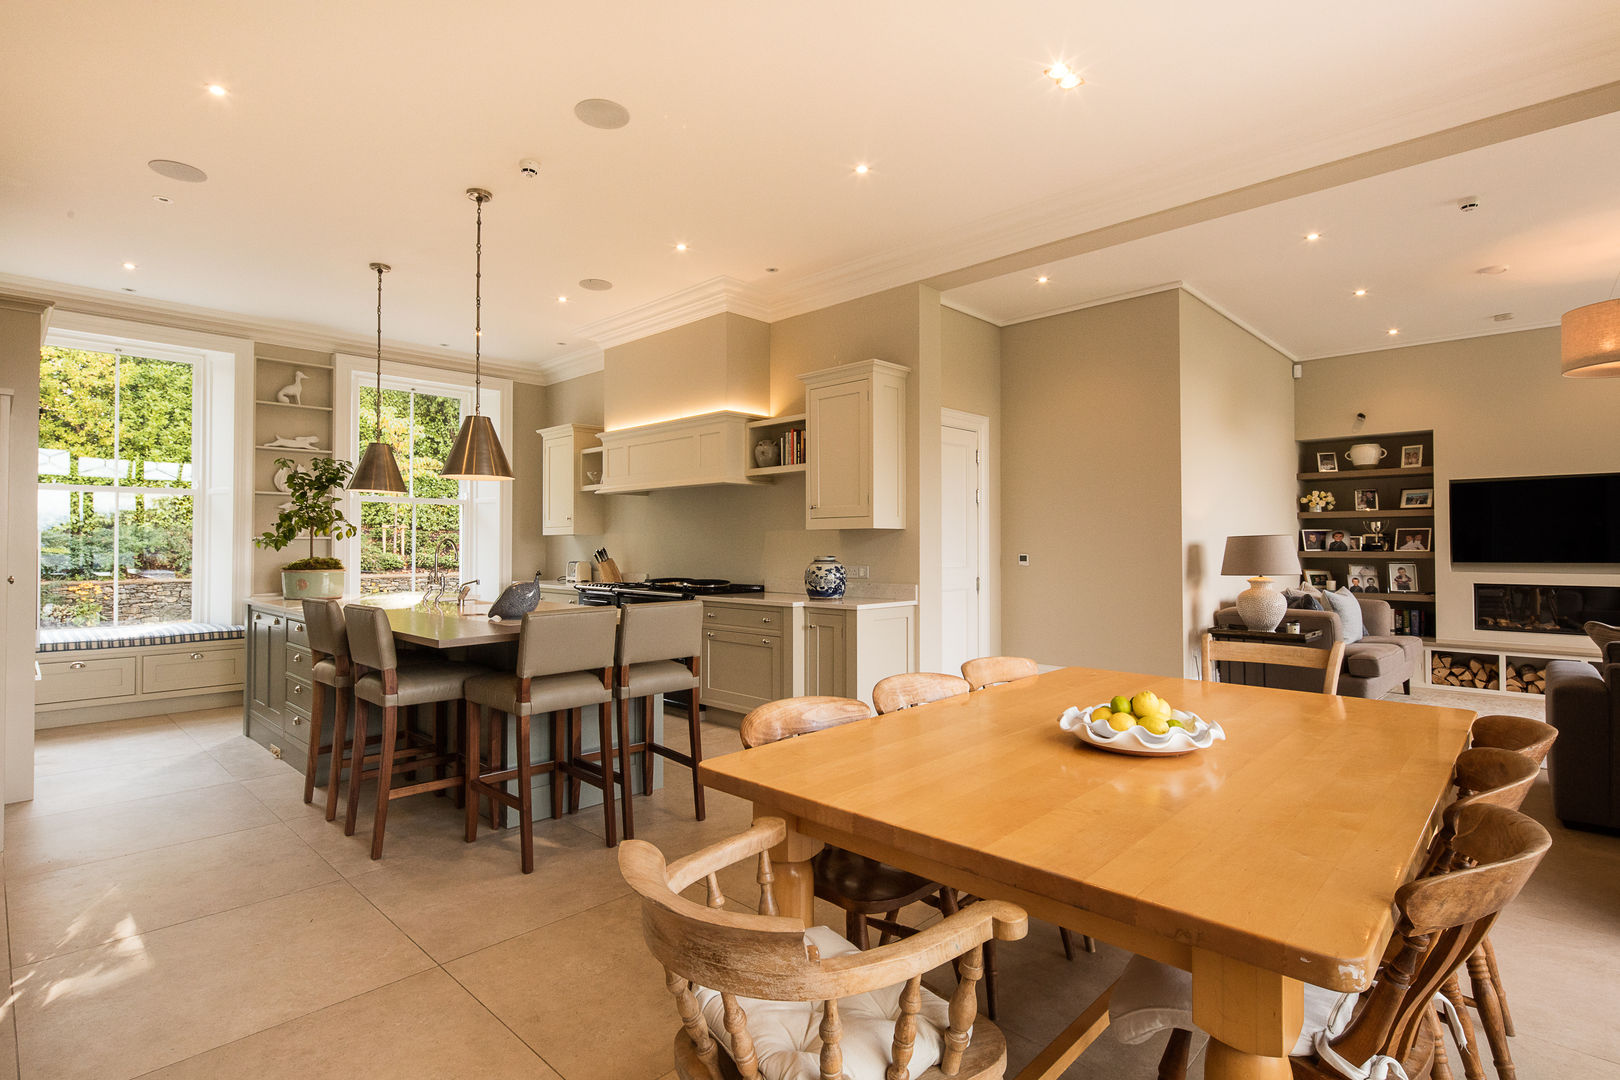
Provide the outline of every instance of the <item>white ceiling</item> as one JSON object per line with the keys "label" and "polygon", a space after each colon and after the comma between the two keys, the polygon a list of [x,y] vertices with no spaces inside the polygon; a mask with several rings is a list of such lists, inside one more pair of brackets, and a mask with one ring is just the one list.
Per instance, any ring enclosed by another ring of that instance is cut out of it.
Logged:
{"label": "white ceiling", "polygon": [[[468,352],[472,320],[472,184],[494,190],[485,226],[485,353],[506,363],[538,364],[577,348],[594,326],[721,276],[750,285],[777,315],[916,279],[1620,78],[1620,7],[1611,0],[1372,0],[1353,6],[1258,0],[1235,6],[1164,0],[1131,4],[891,2],[545,5],[509,0],[470,5],[408,0],[242,3],[14,0],[0,7],[0,71],[0,273],[277,321],[325,327],[364,342],[373,325],[372,259],[391,262],[385,330],[392,341]],[[633,118],[621,131],[590,130],[572,116],[574,102],[597,95],[623,102]],[[161,179],[144,165],[155,156],[187,161],[210,174],[201,186]],[[1059,57],[1084,71],[1086,87],[1059,92],[1040,72]],[[618,283],[610,293],[582,293],[576,281],[591,275]],[[539,180],[519,179],[519,158],[543,161]],[[203,91],[209,81],[230,88],[224,100]]]}
{"label": "white ceiling", "polygon": [[[1620,205],[1614,194],[1620,162],[1620,113],[1551,130],[1006,275],[946,292],[946,302],[1004,325],[1180,282],[1299,360],[1556,324],[1565,310],[1609,297],[1620,282]],[[1458,207],[1464,197],[1478,198],[1479,208],[1465,213]],[[1507,272],[1488,276],[1477,270],[1506,265]]]}

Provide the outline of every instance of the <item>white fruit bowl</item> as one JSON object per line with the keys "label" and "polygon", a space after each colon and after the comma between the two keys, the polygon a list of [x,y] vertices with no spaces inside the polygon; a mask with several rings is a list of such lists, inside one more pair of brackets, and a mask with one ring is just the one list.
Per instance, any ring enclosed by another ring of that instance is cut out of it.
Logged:
{"label": "white fruit bowl", "polygon": [[1060,716],[1059,727],[1072,733],[1083,743],[1114,752],[1142,756],[1177,756],[1208,748],[1217,740],[1225,740],[1225,733],[1219,724],[1181,710],[1172,710],[1172,716],[1187,727],[1172,727],[1166,734],[1157,735],[1138,724],[1124,731],[1116,731],[1104,720],[1091,721],[1092,714],[1110,707],[1108,702],[1085,708],[1070,707]]}

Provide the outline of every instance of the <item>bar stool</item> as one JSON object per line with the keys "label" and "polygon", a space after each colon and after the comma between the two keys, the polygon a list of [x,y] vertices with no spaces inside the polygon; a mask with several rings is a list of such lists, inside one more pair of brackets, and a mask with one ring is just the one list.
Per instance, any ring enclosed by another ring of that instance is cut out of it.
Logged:
{"label": "bar stool", "polygon": [[[311,729],[304,789],[304,803],[311,804],[319,758],[322,753],[330,753],[326,811],[326,821],[335,820],[340,780],[350,745],[348,741],[348,716],[354,677],[348,646],[347,631],[341,604],[337,600],[303,599],[302,606],[311,650],[315,657],[310,676],[316,687],[311,713]],[[330,744],[322,746],[325,723],[325,694],[322,687],[333,687],[335,702]]]}
{"label": "bar stool", "polygon": [[[616,609],[606,607],[587,607],[565,612],[529,612],[523,618],[514,673],[495,672],[468,678],[463,691],[466,703],[465,840],[476,841],[480,797],[519,810],[523,873],[533,873],[532,777],[537,773],[551,773],[551,817],[560,817],[562,808],[562,775],[569,769],[561,717],[593,704],[600,706],[605,719],[612,699]],[[501,715],[501,744],[504,748],[505,715],[517,717],[516,763],[505,769],[493,754],[486,772],[481,753],[481,710],[487,707]],[[531,717],[548,713],[550,718],[550,760],[534,765],[531,750]],[[517,794],[506,792],[504,784],[517,780]],[[605,798],[610,823],[613,811],[612,798]]]}
{"label": "bar stool", "polygon": [[[400,667],[386,610],[354,603],[345,609],[350,653],[356,668],[366,670],[355,679],[355,736],[351,744],[350,792],[345,832],[353,835],[359,783],[368,778],[377,778],[377,806],[374,819],[371,859],[381,859],[389,804],[392,800],[430,791],[464,788],[463,772],[459,769],[463,747],[447,747],[446,709],[437,710],[432,744],[422,744],[407,728],[405,751],[400,749],[399,709],[428,704],[461,703],[466,679],[488,672],[485,668],[472,664],[436,661]],[[364,703],[382,710],[382,735],[375,769],[366,768]],[[436,771],[435,779],[394,787],[395,772],[417,772],[428,767]],[[459,766],[452,776],[446,767],[453,764]]]}
{"label": "bar stool", "polygon": [[[652,793],[654,753],[692,770],[695,819],[706,819],[705,792],[696,775],[702,757],[699,696],[703,611],[701,600],[627,605],[621,609],[618,633],[616,694],[621,768],[628,776],[630,747],[628,738],[630,700],[643,701],[644,726],[641,767],[643,795]],[[664,694],[688,692],[689,754],[655,742],[652,725],[654,699]],[[622,789],[624,838],[634,837],[630,786],[626,782]]]}

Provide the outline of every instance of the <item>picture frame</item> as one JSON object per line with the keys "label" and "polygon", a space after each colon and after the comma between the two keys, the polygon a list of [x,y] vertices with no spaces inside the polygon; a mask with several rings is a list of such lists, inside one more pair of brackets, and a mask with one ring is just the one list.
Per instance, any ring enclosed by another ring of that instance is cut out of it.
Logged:
{"label": "picture frame", "polygon": [[1322,552],[1326,550],[1328,541],[1329,531],[1325,529],[1306,529],[1301,531],[1301,550],[1307,552]]}
{"label": "picture frame", "polygon": [[1354,509],[1359,512],[1375,512],[1379,510],[1379,491],[1375,488],[1359,488],[1354,490]]}
{"label": "picture frame", "polygon": [[1358,534],[1347,537],[1347,544],[1350,551],[1362,551],[1361,538]]}
{"label": "picture frame", "polygon": [[1416,527],[1412,528],[1397,528],[1395,532],[1395,542],[1393,550],[1398,551],[1428,552],[1432,550],[1432,529],[1428,527]]}
{"label": "picture frame", "polygon": [[1306,583],[1318,589],[1332,589],[1332,580],[1327,570],[1308,569],[1303,572]]}
{"label": "picture frame", "polygon": [[1335,452],[1318,452],[1316,456],[1318,473],[1338,472],[1338,460]]}
{"label": "picture frame", "polygon": [[1413,488],[1401,490],[1400,508],[1404,509],[1413,508],[1431,509],[1433,505],[1433,488]]}
{"label": "picture frame", "polygon": [[1388,542],[1387,537],[1381,533],[1364,533],[1361,537],[1361,541],[1358,550],[1365,551],[1384,551]]}
{"label": "picture frame", "polygon": [[1330,530],[1325,550],[1332,552],[1345,552],[1351,550],[1350,541],[1355,538],[1350,537],[1343,529]]}
{"label": "picture frame", "polygon": [[1418,563],[1412,562],[1392,562],[1388,564],[1389,584],[1389,593],[1416,593],[1420,591]]}
{"label": "picture frame", "polygon": [[1415,444],[1402,446],[1401,450],[1400,467],[1405,468],[1422,468],[1424,448],[1422,444]]}
{"label": "picture frame", "polygon": [[1351,563],[1348,570],[1349,590],[1354,593],[1378,593],[1383,591],[1380,585],[1380,578],[1377,568],[1371,565]]}

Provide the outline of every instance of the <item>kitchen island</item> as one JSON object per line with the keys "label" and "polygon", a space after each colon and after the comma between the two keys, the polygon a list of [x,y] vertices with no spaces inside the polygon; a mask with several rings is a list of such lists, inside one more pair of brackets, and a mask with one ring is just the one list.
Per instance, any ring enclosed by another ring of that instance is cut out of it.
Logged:
{"label": "kitchen island", "polygon": [[[334,690],[314,684],[308,675],[313,662],[301,602],[267,594],[248,598],[244,734],[302,770],[307,759],[314,694],[324,693],[323,717],[334,716]],[[519,621],[492,622],[482,614],[427,613],[399,606],[389,609],[389,619],[399,645],[436,650],[452,658],[511,669],[520,630]],[[631,702],[630,721],[632,743],[642,744],[648,722],[659,741],[663,730],[663,703],[658,699],[647,717],[640,702]],[[588,707],[582,719],[583,750],[590,755],[599,749],[596,707]],[[549,725],[535,725],[533,749],[537,761],[550,760]],[[549,775],[536,778],[536,811],[549,814]],[[582,788],[580,803],[583,808],[601,803],[601,792],[587,785]],[[536,610],[566,612],[574,606],[547,599]],[[662,787],[663,759],[654,755],[653,788]],[[316,785],[326,784],[327,764],[323,754]],[[510,725],[508,754],[515,752],[515,725]],[[369,598],[343,598],[344,605],[376,600]],[[639,753],[633,755],[632,774],[639,776]],[[372,731],[380,731],[380,721],[372,719]],[[331,742],[331,732],[324,732],[323,742]]]}

